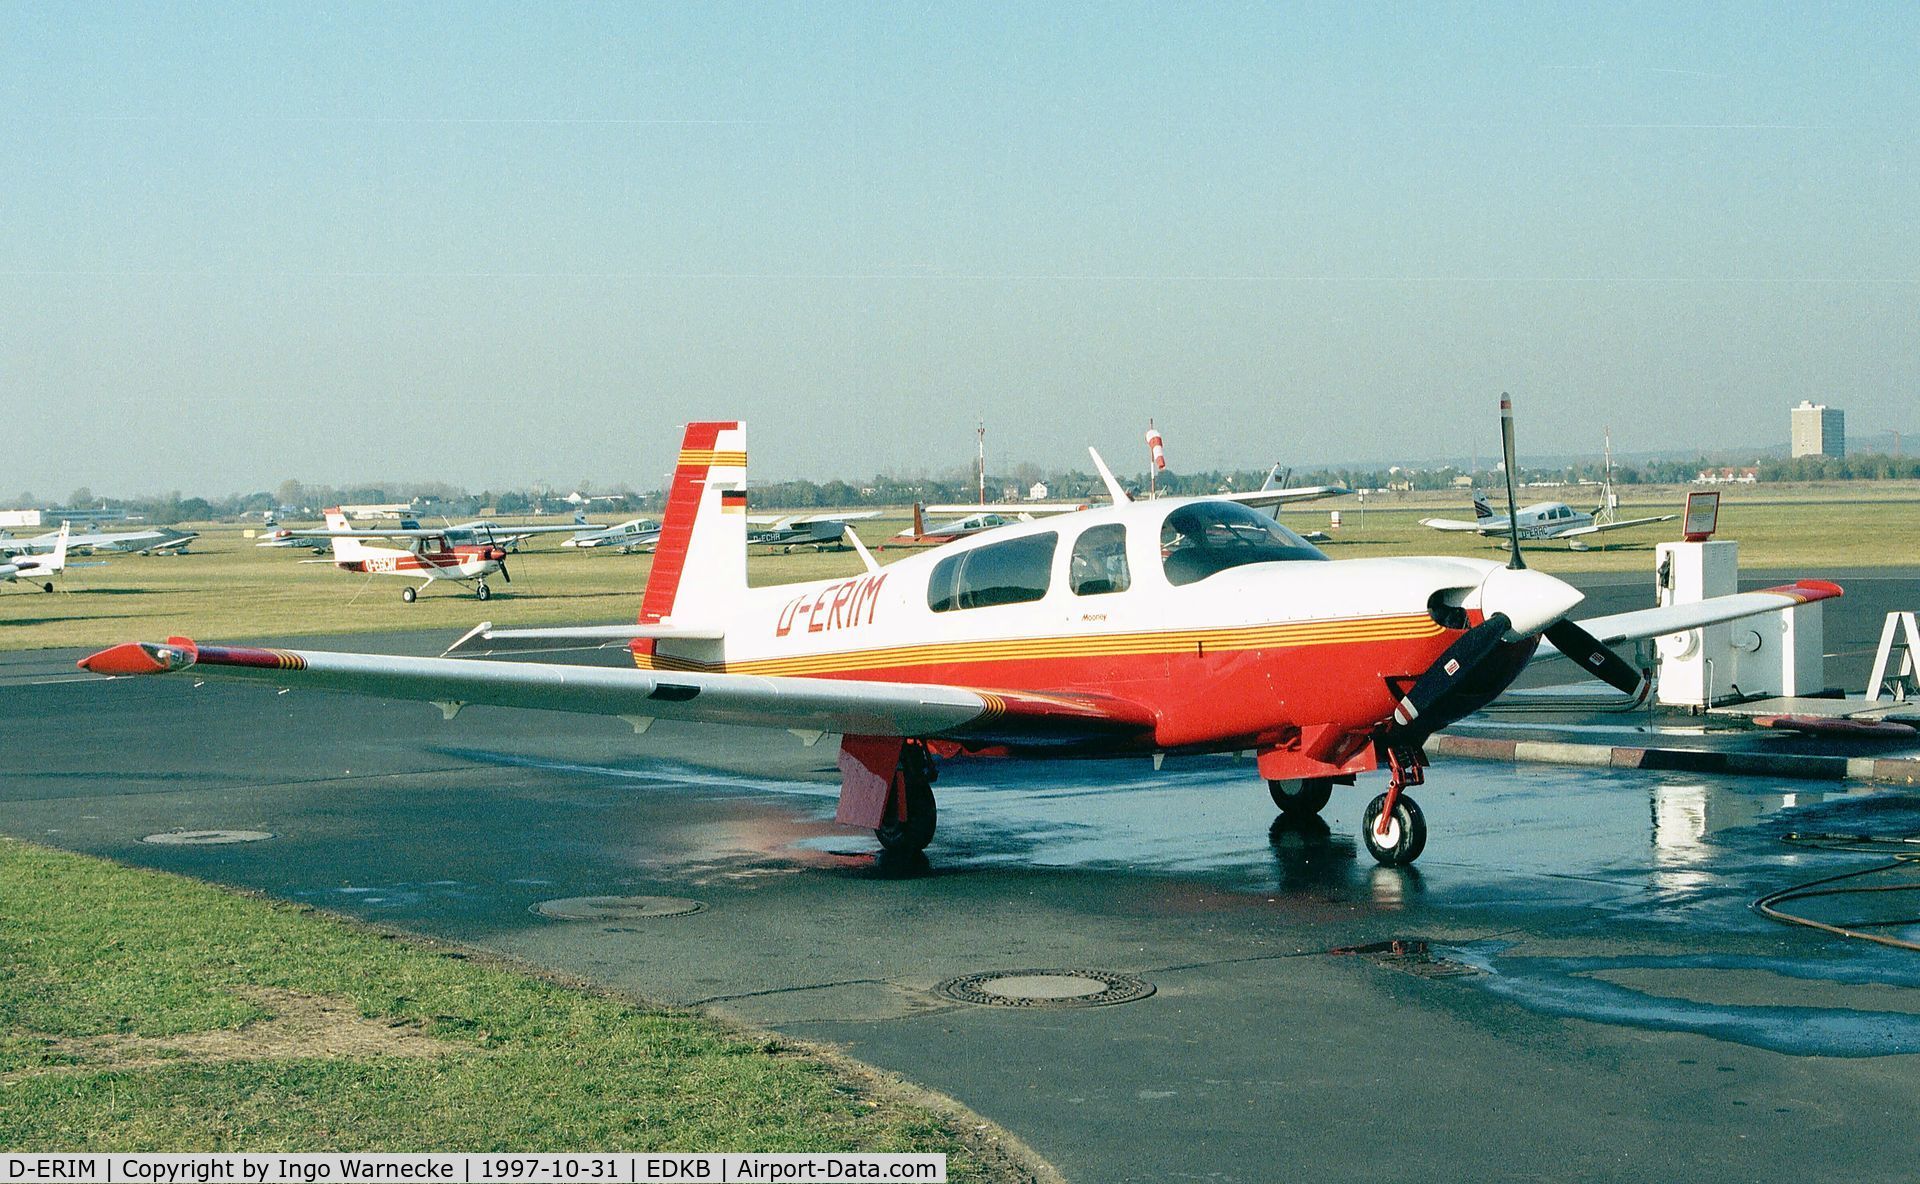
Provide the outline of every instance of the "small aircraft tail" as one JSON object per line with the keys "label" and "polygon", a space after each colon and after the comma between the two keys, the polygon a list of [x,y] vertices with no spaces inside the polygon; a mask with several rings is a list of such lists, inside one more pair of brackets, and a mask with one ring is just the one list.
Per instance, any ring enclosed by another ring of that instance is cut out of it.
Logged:
{"label": "small aircraft tail", "polygon": [[676,617],[683,625],[691,618],[722,618],[747,589],[746,568],[747,519],[745,426],[740,422],[688,423],[675,472],[638,621],[645,625]]}
{"label": "small aircraft tail", "polygon": [[50,563],[42,570],[46,575],[63,571],[66,565],[70,531],[70,523],[64,521],[58,534]]}
{"label": "small aircraft tail", "polygon": [[1476,520],[1483,520],[1495,517],[1484,493],[1475,493],[1473,501]]}
{"label": "small aircraft tail", "polygon": [[[336,562],[356,560],[364,557],[367,545],[359,539],[334,537],[330,539],[333,558]],[[326,524],[329,530],[340,531],[353,529],[344,512],[337,508],[330,508],[324,511]]]}

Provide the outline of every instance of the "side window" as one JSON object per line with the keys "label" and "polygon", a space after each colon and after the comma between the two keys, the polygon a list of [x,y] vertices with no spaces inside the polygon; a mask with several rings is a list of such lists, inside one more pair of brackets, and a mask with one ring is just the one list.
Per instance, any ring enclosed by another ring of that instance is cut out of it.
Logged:
{"label": "side window", "polygon": [[937,612],[1030,602],[1044,598],[1048,589],[1052,562],[1058,539],[1057,533],[1049,532],[975,548],[944,560],[935,567],[928,586],[929,608]]}
{"label": "side window", "polygon": [[1076,595],[1098,595],[1126,591],[1130,585],[1130,574],[1126,554],[1125,526],[1117,523],[1092,527],[1083,532],[1074,545],[1070,559],[1070,589]]}

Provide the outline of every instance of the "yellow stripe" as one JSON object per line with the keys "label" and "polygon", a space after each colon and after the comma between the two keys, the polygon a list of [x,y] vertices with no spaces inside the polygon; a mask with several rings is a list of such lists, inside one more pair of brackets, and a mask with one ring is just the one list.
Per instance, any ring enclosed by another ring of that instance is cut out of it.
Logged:
{"label": "yellow stripe", "polygon": [[709,467],[746,467],[746,452],[742,450],[728,451],[689,449],[679,451],[677,463],[682,466]]}
{"label": "yellow stripe", "polygon": [[1424,615],[1182,632],[1102,635],[938,643],[717,663],[659,655],[634,655],[641,669],[708,671],[794,676],[940,664],[960,664],[1067,658],[1216,653],[1335,644],[1425,639],[1440,635],[1444,629]]}

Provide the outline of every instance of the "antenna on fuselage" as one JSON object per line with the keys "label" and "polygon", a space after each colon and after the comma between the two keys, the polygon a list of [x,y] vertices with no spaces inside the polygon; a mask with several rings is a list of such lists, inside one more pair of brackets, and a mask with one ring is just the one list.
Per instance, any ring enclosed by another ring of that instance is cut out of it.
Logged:
{"label": "antenna on fuselage", "polygon": [[1088,450],[1093,462],[1107,489],[1113,504],[1118,505],[1128,504],[1132,500],[1094,447],[1089,446]]}

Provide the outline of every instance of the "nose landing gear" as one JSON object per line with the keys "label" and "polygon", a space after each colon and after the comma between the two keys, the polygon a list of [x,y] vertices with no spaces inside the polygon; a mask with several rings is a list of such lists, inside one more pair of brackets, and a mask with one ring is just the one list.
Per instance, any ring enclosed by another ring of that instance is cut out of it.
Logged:
{"label": "nose landing gear", "polygon": [[1412,863],[1424,849],[1427,837],[1427,827],[1417,803],[1403,792],[1406,787],[1424,783],[1425,756],[1417,750],[1405,753],[1389,745],[1387,749],[1390,777],[1387,791],[1373,799],[1363,814],[1361,836],[1370,854],[1380,863],[1387,866],[1401,866]]}

